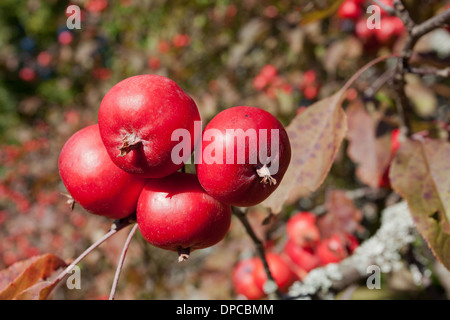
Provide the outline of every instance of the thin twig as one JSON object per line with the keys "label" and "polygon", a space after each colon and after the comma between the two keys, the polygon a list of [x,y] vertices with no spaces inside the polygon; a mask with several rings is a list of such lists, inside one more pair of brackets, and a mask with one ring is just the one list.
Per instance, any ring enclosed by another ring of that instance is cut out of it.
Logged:
{"label": "thin twig", "polygon": [[109,300],[114,300],[115,298],[116,291],[121,272],[125,258],[127,252],[132,239],[138,227],[138,224],[136,223],[131,230],[124,244],[122,252],[119,260],[114,279],[109,298]]}
{"label": "thin twig", "polygon": [[268,280],[275,284],[276,288],[274,292],[278,298],[283,299],[283,294],[279,290],[269,268],[269,266],[266,257],[264,245],[262,241],[258,237],[255,233],[247,218],[246,214],[235,207],[232,207],[232,211],[234,215],[238,218],[243,225],[246,231],[252,240],[255,246],[259,256],[263,264]]}
{"label": "thin twig", "polygon": [[131,216],[120,220],[116,220],[112,225],[110,229],[104,236],[99,239],[88,248],[79,256],[64,270],[55,278],[54,283],[61,281],[66,275],[72,271],[74,267],[96,248],[112,236],[135,221],[132,215]]}
{"label": "thin twig", "polygon": [[365,97],[368,98],[372,98],[386,82],[388,82],[392,77],[394,75],[395,69],[388,69],[372,83],[372,85],[367,88],[364,92]]}
{"label": "thin twig", "polygon": [[446,78],[450,76],[450,68],[439,69],[435,68],[427,67],[429,68],[414,68],[412,67],[407,70],[408,72],[420,75],[434,75],[434,76]]}
{"label": "thin twig", "polygon": [[450,23],[450,9],[447,9],[439,14],[427,20],[420,24],[415,26],[412,31],[412,37],[417,40],[423,36],[424,35],[436,29],[444,26]]}
{"label": "thin twig", "polygon": [[408,36],[402,49],[401,53],[401,57],[397,62],[393,85],[398,97],[398,101],[397,105],[399,114],[402,121],[402,131],[408,136],[412,135],[411,124],[411,117],[413,113],[413,110],[409,101],[406,95],[405,88],[406,83],[405,78],[405,74],[409,68],[408,64],[413,52],[415,45],[422,36],[450,22],[450,10],[447,10],[429,19],[418,25],[414,23],[401,0],[393,0],[395,15],[401,19],[405,25]]}
{"label": "thin twig", "polygon": [[385,11],[386,11],[388,15],[394,15],[395,13],[394,8],[378,0],[374,0],[375,3],[379,6]]}
{"label": "thin twig", "polygon": [[408,34],[411,34],[413,29],[416,25],[414,21],[412,19],[408,11],[401,0],[393,0],[393,5],[394,15],[401,19],[406,29]]}

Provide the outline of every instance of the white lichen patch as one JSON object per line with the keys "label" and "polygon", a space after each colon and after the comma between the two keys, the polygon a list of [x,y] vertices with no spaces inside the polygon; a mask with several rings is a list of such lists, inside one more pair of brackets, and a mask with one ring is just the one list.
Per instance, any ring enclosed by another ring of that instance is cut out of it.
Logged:
{"label": "white lichen patch", "polygon": [[302,282],[297,282],[292,285],[289,291],[290,295],[302,299],[309,298],[306,296],[318,295],[322,298],[333,298],[329,293],[331,288],[338,282],[345,283],[346,279],[354,279],[355,273],[358,273],[360,278],[368,277],[367,268],[374,265],[378,266],[383,273],[387,273],[399,270],[402,266],[400,250],[407,245],[413,242],[415,238],[414,229],[414,225],[408,208],[406,202],[402,202],[387,208],[382,212],[381,225],[377,232],[369,239],[362,243],[354,252],[351,256],[337,264],[330,264],[324,267],[313,270],[304,278]]}

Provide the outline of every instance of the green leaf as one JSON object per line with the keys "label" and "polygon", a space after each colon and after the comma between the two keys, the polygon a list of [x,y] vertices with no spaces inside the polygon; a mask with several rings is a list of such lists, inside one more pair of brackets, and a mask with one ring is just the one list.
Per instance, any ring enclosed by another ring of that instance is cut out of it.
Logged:
{"label": "green leaf", "polygon": [[301,22],[302,26],[303,25],[317,21],[322,20],[331,16],[334,15],[343,1],[344,0],[340,0],[336,1],[332,1],[330,5],[325,8],[327,9],[322,10],[318,10],[308,13],[303,14]]}

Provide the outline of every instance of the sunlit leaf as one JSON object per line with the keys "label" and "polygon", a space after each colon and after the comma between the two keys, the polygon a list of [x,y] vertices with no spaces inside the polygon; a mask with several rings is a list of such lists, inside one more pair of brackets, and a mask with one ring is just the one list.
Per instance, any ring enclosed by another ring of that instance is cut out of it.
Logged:
{"label": "sunlit leaf", "polygon": [[446,268],[450,270],[450,160],[450,144],[446,141],[426,139],[418,141],[408,140],[402,144],[395,157],[390,172],[391,184],[394,190],[402,196],[407,202],[417,229],[425,239],[436,256]]}
{"label": "sunlit leaf", "polygon": [[346,115],[341,105],[344,94],[353,82],[366,70],[379,62],[397,56],[389,55],[376,58],[368,63],[354,74],[341,89],[334,94],[313,104],[296,116],[286,128],[291,143],[292,155],[290,164],[279,186],[262,204],[276,214],[281,212],[283,206],[286,202],[295,200],[316,190],[324,181],[335,159],[343,140],[347,133],[347,122]]}
{"label": "sunlit leaf", "polygon": [[[46,278],[51,275],[52,272],[61,267],[67,266],[65,262],[53,254],[42,254],[44,255],[37,256],[21,261],[15,263],[6,269],[0,271],[0,300],[9,300],[15,298],[41,280]],[[42,286],[39,291],[44,289]]]}
{"label": "sunlit leaf", "polygon": [[56,282],[44,281],[40,281],[31,286],[23,291],[14,298],[16,300],[46,300],[51,291],[58,283]]}
{"label": "sunlit leaf", "polygon": [[365,110],[360,101],[357,101],[349,106],[346,111],[348,122],[348,132],[347,136],[349,143],[347,153],[351,160],[357,164],[356,174],[361,182],[373,188],[377,188],[385,170],[388,168],[391,159],[390,152],[390,135],[386,134],[379,137],[376,136],[376,128],[379,120],[374,116],[370,114]]}
{"label": "sunlit leaf", "polygon": [[292,156],[290,165],[280,185],[270,197],[263,202],[263,205],[270,208],[273,213],[279,213],[284,203],[288,198],[293,197],[314,191],[321,185],[330,169],[344,137],[345,137],[347,126],[345,113],[341,106],[341,101],[343,89],[333,95],[317,102],[309,107],[303,112],[295,117],[286,129],[291,142]]}

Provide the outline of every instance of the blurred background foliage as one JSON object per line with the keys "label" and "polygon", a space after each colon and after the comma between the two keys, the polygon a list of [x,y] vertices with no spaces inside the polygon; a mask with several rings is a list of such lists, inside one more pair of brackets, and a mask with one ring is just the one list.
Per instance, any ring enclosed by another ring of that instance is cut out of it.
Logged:
{"label": "blurred background foliage", "polygon": [[[111,222],[100,217],[90,216],[78,206],[71,212],[62,195],[65,191],[59,177],[57,161],[62,145],[74,132],[97,121],[97,111],[103,96],[115,84],[126,77],[146,73],[156,73],[173,79],[194,98],[202,115],[203,125],[222,109],[238,105],[254,105],[272,112],[286,125],[300,111],[315,101],[336,91],[364,64],[376,57],[396,50],[403,39],[369,47],[355,36],[355,22],[337,17],[335,13],[341,1],[196,0],[192,1],[145,0],[88,0],[71,2],[54,0],[1,0],[0,8],[0,270],[16,261],[40,253],[51,252],[69,261],[77,256],[108,229]],[[230,281],[231,269],[240,257],[253,254],[253,245],[238,222],[234,220],[232,229],[222,244],[194,253],[187,264],[178,264],[174,253],[151,248],[138,234],[131,246],[119,286],[117,298],[195,299],[200,298],[226,299],[236,298]],[[86,258],[82,265],[82,290],[68,290],[64,286],[54,293],[56,299],[102,299],[108,295],[126,232],[123,231]],[[447,79],[428,77],[425,84],[416,84],[425,94],[416,97],[421,101],[416,123],[421,128],[447,116],[449,92]],[[363,74],[347,97],[347,102],[362,98],[384,108],[387,116],[394,113],[392,92],[386,86],[374,96],[364,96],[364,92],[384,71],[389,64],[382,64]],[[338,158],[328,180],[338,187],[348,189],[361,186],[354,174],[354,166],[344,154]],[[448,34],[442,30],[418,44],[419,50],[439,56],[441,65],[449,62]],[[407,1],[415,21],[423,21],[443,8],[444,1]],[[259,222],[268,214],[263,208],[253,208],[250,215],[261,238],[270,228],[272,237],[283,239],[282,221],[287,216],[281,215],[278,222],[262,227]],[[81,7],[81,29],[68,30],[66,9],[71,3]],[[307,209],[322,203],[324,186],[317,198],[306,199],[287,209],[287,214],[297,209]],[[272,71],[275,75],[270,83],[259,74]],[[393,118],[391,126],[399,125]]]}

